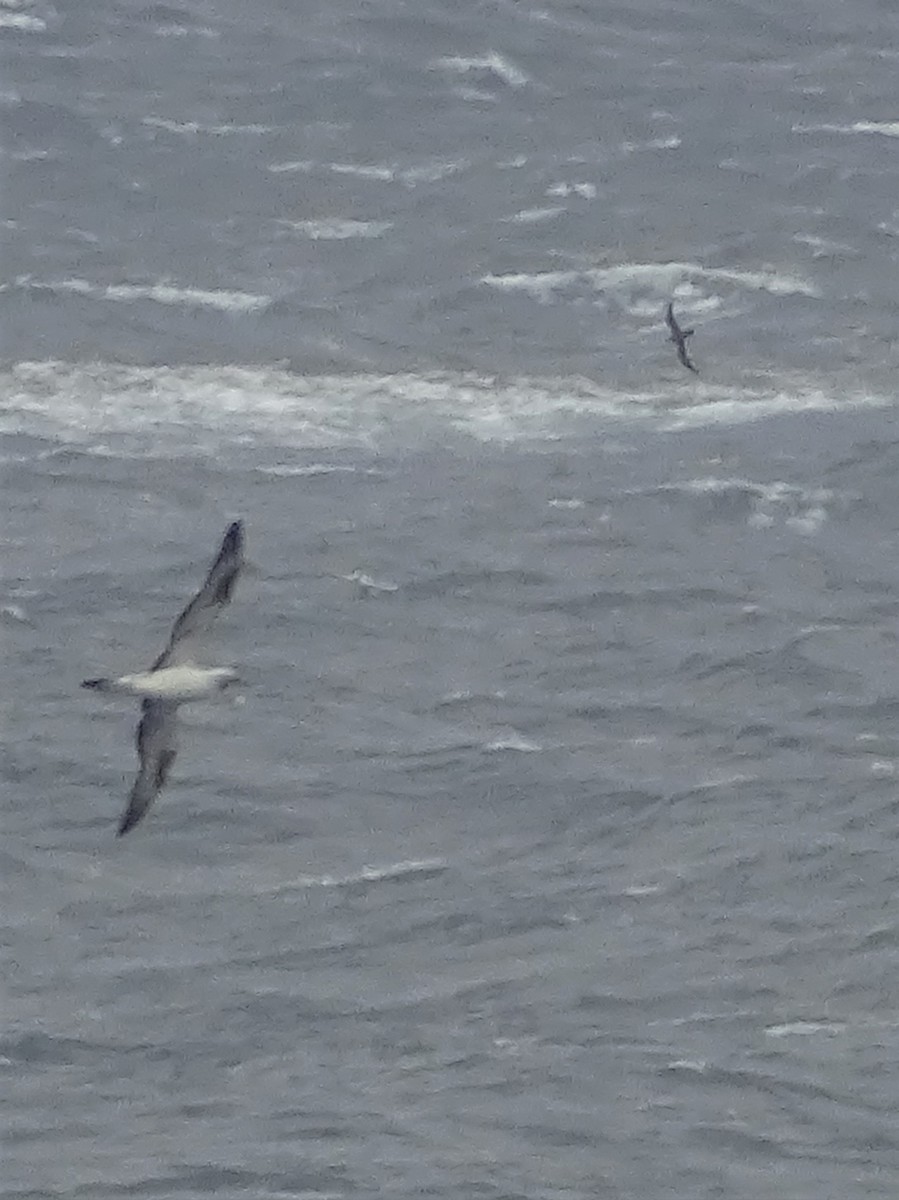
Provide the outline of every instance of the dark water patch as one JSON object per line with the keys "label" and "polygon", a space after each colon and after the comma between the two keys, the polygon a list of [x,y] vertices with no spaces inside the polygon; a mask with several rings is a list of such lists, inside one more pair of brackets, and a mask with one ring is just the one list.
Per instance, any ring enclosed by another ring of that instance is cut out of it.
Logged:
{"label": "dark water patch", "polygon": [[[441,943],[469,946],[546,931],[562,931],[570,927],[564,913],[523,912],[503,914],[495,904],[489,916],[482,916],[472,913],[456,913],[411,923],[405,933],[406,937],[416,939],[438,934]],[[535,899],[531,904],[536,908],[540,902]]]}
{"label": "dark water patch", "polygon": [[405,586],[404,591],[411,598],[453,597],[457,599],[476,600],[486,600],[491,592],[508,595],[508,589],[536,587],[547,584],[552,578],[544,573],[526,569],[511,568],[503,569],[478,568],[468,570],[458,569],[430,578],[411,582]]}
{"label": "dark water patch", "polygon": [[688,1131],[688,1139],[694,1146],[707,1148],[715,1152],[737,1157],[741,1160],[756,1159],[769,1163],[792,1155],[775,1133],[769,1135],[737,1129],[720,1124],[709,1123],[695,1125]]}
{"label": "dark water patch", "polygon": [[261,1199],[267,1196],[303,1198],[331,1192],[338,1186],[341,1195],[355,1194],[358,1188],[344,1168],[336,1166],[320,1171],[310,1169],[253,1171],[210,1164],[185,1164],[175,1164],[171,1171],[163,1175],[153,1175],[132,1183],[121,1182],[111,1185],[97,1182],[87,1187],[78,1187],[66,1193],[67,1196],[109,1198],[117,1196],[142,1197],[166,1197],[215,1195],[227,1200],[233,1200],[251,1194]]}
{"label": "dark water patch", "polygon": [[683,589],[673,588],[653,588],[632,592],[609,590],[598,590],[581,596],[564,598],[560,597],[539,607],[546,610],[563,612],[573,616],[583,617],[593,613],[626,610],[631,611],[643,609],[691,607],[705,603],[720,604],[724,602],[734,603],[737,598],[713,589],[687,587]]}
{"label": "dark water patch", "polygon": [[95,1064],[112,1050],[112,1043],[93,1042],[41,1033],[27,1033],[5,1038],[0,1041],[0,1053],[7,1062],[7,1068],[11,1069],[13,1064],[43,1066],[74,1066]]}

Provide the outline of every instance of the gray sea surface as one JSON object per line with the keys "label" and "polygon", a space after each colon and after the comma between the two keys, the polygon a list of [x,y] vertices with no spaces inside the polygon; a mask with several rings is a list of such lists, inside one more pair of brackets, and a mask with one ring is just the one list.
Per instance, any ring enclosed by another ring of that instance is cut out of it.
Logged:
{"label": "gray sea surface", "polygon": [[[894,405],[899,317],[899,10],[882,3],[512,0],[256,1],[0,0],[2,107],[0,447],[3,518],[2,1070],[3,1200],[434,1197],[449,1200],[845,1200],[899,1196],[899,684],[899,436]],[[114,834],[134,773],[135,704],[80,691],[83,677],[146,667],[202,578],[228,520],[245,519],[250,563],[217,630],[218,664],[240,668],[240,694],[182,709],[182,748],[160,800],[127,839]],[[679,366],[662,319],[669,299],[692,336],[697,377]]]}

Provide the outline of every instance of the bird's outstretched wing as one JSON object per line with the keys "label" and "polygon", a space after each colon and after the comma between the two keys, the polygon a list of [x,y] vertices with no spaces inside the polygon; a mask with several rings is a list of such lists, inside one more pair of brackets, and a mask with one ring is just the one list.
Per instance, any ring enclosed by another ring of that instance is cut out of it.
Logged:
{"label": "bird's outstretched wing", "polygon": [[670,331],[670,341],[680,344],[693,335],[695,331],[691,328],[685,330],[680,327],[673,313],[673,302],[669,302],[666,312],[666,323]]}
{"label": "bird's outstretched wing", "polygon": [[166,647],[152,665],[153,671],[190,660],[192,642],[208,629],[219,612],[230,599],[238,576],[243,565],[244,534],[242,521],[236,521],[230,525],[225,533],[217,556],[200,590],[176,620]]}
{"label": "bird's outstretched wing", "polygon": [[677,346],[677,356],[682,365],[694,373],[698,374],[698,370],[689,358],[685,343],[682,339]]}
{"label": "bird's outstretched wing", "polygon": [[673,313],[673,302],[669,302],[667,306],[665,319],[672,336],[671,340],[676,340],[680,332],[680,330]]}
{"label": "bird's outstretched wing", "polygon": [[669,340],[675,344],[678,360],[685,367],[694,373],[698,374],[698,370],[689,357],[686,345],[686,339],[694,335],[694,329],[685,330],[680,327],[673,313],[673,302],[668,302],[665,319],[670,332]]}
{"label": "bird's outstretched wing", "polygon": [[142,716],[137,729],[136,742],[140,765],[139,770],[130,794],[128,804],[118,826],[117,836],[121,837],[139,823],[164,785],[177,752],[176,733],[177,707],[175,703],[156,700],[143,700]]}

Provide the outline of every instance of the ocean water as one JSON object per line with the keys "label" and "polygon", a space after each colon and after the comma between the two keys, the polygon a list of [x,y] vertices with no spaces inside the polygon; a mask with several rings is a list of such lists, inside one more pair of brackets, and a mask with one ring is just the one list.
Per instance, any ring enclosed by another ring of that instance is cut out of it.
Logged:
{"label": "ocean water", "polygon": [[[848,1200],[899,1195],[898,844],[899,431],[895,418],[899,148],[895,103],[899,16],[883,4],[636,2],[287,3],[2,0],[1,482],[4,494],[2,863],[4,1199],[477,1197],[481,1200]],[[173,778],[142,825],[121,841],[114,832],[134,772],[134,705],[81,692],[82,677],[149,664],[233,518],[245,519],[250,563],[216,634],[221,663],[240,667],[240,695],[186,708]],[[693,335],[697,377],[679,367],[662,319],[669,299]]]}

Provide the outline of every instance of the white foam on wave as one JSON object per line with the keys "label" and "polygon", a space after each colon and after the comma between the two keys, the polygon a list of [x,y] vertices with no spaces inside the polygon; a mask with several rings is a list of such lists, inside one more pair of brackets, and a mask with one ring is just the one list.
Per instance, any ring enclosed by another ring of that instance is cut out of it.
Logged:
{"label": "white foam on wave", "polygon": [[659,490],[665,492],[681,492],[686,494],[724,496],[746,496],[750,503],[749,525],[758,528],[771,528],[779,523],[804,534],[815,534],[828,518],[828,507],[838,501],[836,494],[828,489],[805,488],[783,481],[759,482],[737,477],[732,478],[706,477],[663,485]]}
{"label": "white foam on wave", "polygon": [[458,85],[453,91],[458,97],[467,102],[496,104],[498,99],[494,93],[468,85]]}
{"label": "white foam on wave", "polygon": [[48,24],[43,19],[22,13],[10,12],[0,12],[0,28],[6,28],[21,32],[45,32]]}
{"label": "white foam on wave", "polygon": [[[380,865],[365,865],[339,873],[305,874],[294,871],[294,854],[273,858],[270,852],[255,862],[244,862],[236,869],[223,865],[207,867],[160,861],[154,864],[147,860],[141,866],[141,881],[148,894],[160,896],[232,896],[240,894],[275,897],[321,889],[336,889],[421,882],[437,877],[451,869],[450,861],[440,857],[401,860]],[[133,893],[134,876],[121,864],[99,855],[87,861],[80,855],[72,859],[68,868],[64,867],[65,857],[61,854],[54,859],[77,890],[93,893],[99,886],[107,900],[111,896],[127,897]]]}
{"label": "white foam on wave", "polygon": [[227,290],[215,290],[190,287],[179,287],[167,282],[147,284],[124,284],[102,285],[78,278],[46,281],[36,280],[31,274],[15,278],[14,286],[29,291],[47,291],[57,294],[72,294],[94,299],[127,303],[147,301],[166,305],[213,309],[224,312],[246,313],[265,309],[272,301],[272,297]]}
{"label": "white foam on wave", "polygon": [[[583,378],[532,379],[487,377],[476,373],[299,375],[282,368],[220,366],[134,367],[105,363],[74,364],[50,360],[0,366],[0,384],[5,402],[0,417],[3,431],[51,438],[92,451],[196,456],[250,441],[264,454],[269,443],[280,456],[349,447],[416,445],[449,431],[487,443],[562,440],[582,435],[586,424],[621,422],[665,429],[744,423],[772,415],[810,411],[835,411],[892,404],[891,396],[877,396],[836,383],[830,391],[801,378],[792,386],[716,387],[701,383],[641,391],[601,385]],[[308,471],[307,465],[271,463],[261,469],[270,474]],[[814,514],[798,511],[787,515],[800,521]]]}
{"label": "white foam on wave", "polygon": [[795,243],[808,246],[812,252],[813,258],[817,259],[824,258],[834,258],[840,256],[860,257],[860,252],[856,248],[846,243],[820,237],[810,234],[799,233],[794,235],[792,239]]}
{"label": "white foam on wave", "polygon": [[5,604],[0,607],[0,617],[5,621],[15,624],[31,625],[32,623],[29,617],[22,606],[15,604]]}
{"label": "white foam on wave", "polygon": [[472,57],[456,56],[447,56],[436,59],[433,65],[438,68],[461,74],[480,71],[488,71],[503,83],[512,88],[524,87],[529,81],[527,74],[507,58],[494,50],[485,55]]}
{"label": "white foam on wave", "polygon": [[869,768],[870,773],[880,778],[886,778],[893,777],[896,773],[896,764],[886,760],[876,760],[870,763]]}
{"label": "white foam on wave", "polygon": [[797,123],[792,126],[792,131],[796,133],[822,132],[844,134],[873,134],[893,138],[899,137],[899,121],[877,121],[863,120],[846,124],[832,123],[803,124]]}
{"label": "white foam on wave", "polygon": [[252,123],[243,125],[235,124],[208,124],[192,121],[178,121],[166,118],[144,117],[141,123],[145,126],[184,136],[196,136],[201,134],[215,136],[262,135],[275,131],[275,126]]}
{"label": "white foam on wave", "polygon": [[220,37],[219,31],[208,27],[186,26],[175,23],[171,23],[157,26],[154,30],[155,37],[174,37],[179,38],[196,37],[214,40]]}
{"label": "white foam on wave", "polygon": [[396,593],[399,589],[399,585],[393,581],[384,579],[378,579],[358,568],[348,573],[334,576],[345,581],[355,583],[361,592],[367,594],[385,594]]}
{"label": "white foam on wave", "polygon": [[797,379],[793,384],[772,382],[771,388],[730,387],[698,392],[697,403],[686,405],[664,416],[661,424],[664,429],[671,431],[712,426],[745,424],[786,413],[796,414],[804,412],[837,412],[852,409],[887,407],[895,403],[888,395],[869,392],[860,388],[842,388],[832,391],[809,380]]}
{"label": "white foam on wave", "polygon": [[447,870],[449,865],[444,859],[435,858],[419,860],[407,860],[381,867],[365,866],[358,872],[339,877],[322,877],[321,881],[323,885],[342,886],[359,882],[378,882],[399,880],[417,876],[432,875]]}
{"label": "white foam on wave", "polygon": [[343,874],[326,874],[318,876],[300,876],[293,880],[265,886],[257,889],[260,893],[275,893],[314,888],[342,888],[371,884],[429,878],[442,873],[449,869],[448,861],[438,858],[417,860],[405,860],[384,866],[364,866],[360,870]]}
{"label": "white foam on wave", "polygon": [[481,277],[482,284],[504,291],[523,291],[544,304],[553,299],[553,293],[586,282],[598,292],[615,291],[635,287],[653,288],[660,297],[668,298],[683,281],[707,281],[755,291],[763,291],[777,296],[800,295],[816,298],[820,296],[818,289],[806,281],[771,269],[740,271],[722,268],[706,268],[699,264],[686,262],[630,263],[609,267],[528,273],[488,274]]}
{"label": "white foam on wave", "polygon": [[536,753],[542,751],[542,745],[526,738],[515,730],[510,731],[485,743],[483,749],[489,753],[494,753],[508,751],[526,753]]}
{"label": "white foam on wave", "polygon": [[270,163],[267,170],[274,174],[304,173],[309,174],[319,171],[352,176],[375,182],[398,182],[411,189],[422,183],[436,182],[466,169],[469,164],[467,159],[444,160],[440,159],[403,166],[393,163],[371,163],[321,162],[310,160],[292,160]]}
{"label": "white foam on wave", "polygon": [[397,177],[406,187],[413,188],[419,184],[436,182],[465,170],[469,165],[469,161],[465,159],[437,160],[402,168],[397,173]]}
{"label": "white foam on wave", "polygon": [[13,152],[10,156],[14,161],[23,162],[61,161],[62,156],[58,151],[41,148],[31,148]]}
{"label": "white foam on wave", "polygon": [[338,240],[378,238],[393,227],[393,221],[369,221],[354,219],[331,218],[316,220],[280,220],[279,224],[305,236],[311,240]]}
{"label": "white foam on wave", "polygon": [[567,211],[563,205],[521,210],[513,215],[504,219],[507,223],[528,224],[534,224],[553,219]]}
{"label": "white foam on wave", "polygon": [[545,195],[549,196],[568,197],[574,195],[584,199],[595,199],[597,194],[597,186],[590,182],[572,182],[563,181],[547,187]]}
{"label": "white foam on wave", "polygon": [[[359,470],[356,466],[349,464],[340,464],[317,462],[305,465],[284,465],[278,464],[267,466],[261,466],[256,468],[260,474],[278,478],[311,477],[342,473],[354,474]],[[365,470],[364,474],[369,475],[376,474],[371,470]]]}
{"label": "white foam on wave", "polygon": [[332,163],[328,166],[333,173],[352,175],[362,178],[384,181],[393,181],[396,176],[396,168],[391,166],[372,164],[342,163]]}
{"label": "white foam on wave", "polygon": [[793,1036],[813,1036],[821,1034],[832,1037],[843,1033],[846,1028],[845,1024],[829,1021],[796,1020],[796,1021],[770,1026],[765,1029],[765,1033],[768,1037],[777,1038],[783,1038]]}
{"label": "white foam on wave", "polygon": [[682,143],[680,136],[672,135],[666,137],[654,138],[644,142],[632,142],[626,141],[621,144],[620,149],[627,154],[638,152],[645,149],[654,150],[678,149]]}
{"label": "white foam on wave", "polygon": [[316,168],[317,164],[311,160],[294,160],[268,164],[268,171],[273,174],[290,173],[310,173]]}

